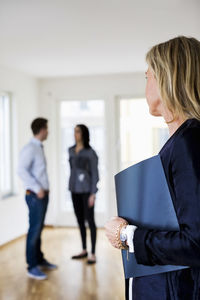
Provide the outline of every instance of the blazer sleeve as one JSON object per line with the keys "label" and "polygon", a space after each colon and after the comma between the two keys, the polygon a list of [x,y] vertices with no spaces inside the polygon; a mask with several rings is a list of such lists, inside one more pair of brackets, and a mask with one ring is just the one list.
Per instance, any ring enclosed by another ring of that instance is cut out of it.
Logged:
{"label": "blazer sleeve", "polygon": [[69,148],[68,149],[67,157],[69,162],[70,170],[72,169],[72,157],[71,153],[72,151],[71,147]]}
{"label": "blazer sleeve", "polygon": [[178,220],[180,229],[180,231],[170,231],[148,230],[139,227],[135,232],[134,241],[135,255],[138,263],[146,265],[165,265],[169,264],[174,265],[182,265],[194,267],[200,267],[200,136],[199,129],[191,128],[183,133],[176,141],[172,152],[170,172],[171,179],[170,180],[174,194],[174,205]]}
{"label": "blazer sleeve", "polygon": [[97,184],[99,180],[98,165],[98,157],[95,151],[93,150],[92,150],[89,161],[90,161],[90,169],[91,181],[90,192],[91,194],[95,194],[98,190],[97,188]]}

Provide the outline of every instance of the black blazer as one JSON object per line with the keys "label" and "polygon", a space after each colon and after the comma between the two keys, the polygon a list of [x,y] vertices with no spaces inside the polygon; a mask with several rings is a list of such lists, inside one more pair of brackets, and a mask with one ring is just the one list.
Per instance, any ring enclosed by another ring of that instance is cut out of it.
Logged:
{"label": "black blazer", "polygon": [[190,268],[172,272],[137,278],[133,280],[133,299],[142,300],[186,300],[200,299],[200,122],[195,119],[189,119],[182,124],[166,143],[160,152],[162,162],[180,227],[180,231],[175,232],[154,230],[150,230],[139,228],[135,231],[134,240],[135,255],[138,263],[146,265],[153,265],[157,264],[162,265],[181,265],[190,266]]}

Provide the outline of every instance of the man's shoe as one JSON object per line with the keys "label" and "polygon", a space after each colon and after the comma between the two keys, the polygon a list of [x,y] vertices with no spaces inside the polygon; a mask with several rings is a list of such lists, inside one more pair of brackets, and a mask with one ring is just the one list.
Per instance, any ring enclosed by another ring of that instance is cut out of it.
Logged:
{"label": "man's shoe", "polygon": [[58,268],[58,266],[47,261],[48,260],[43,260],[43,262],[39,264],[39,267],[46,270],[54,270]]}
{"label": "man's shoe", "polygon": [[30,271],[29,269],[27,273],[28,277],[39,280],[43,280],[47,279],[47,275],[41,271],[38,267],[34,267],[30,269]]}
{"label": "man's shoe", "polygon": [[80,259],[85,258],[89,255],[88,254],[87,252],[83,253],[80,254],[76,255],[75,255],[70,258],[74,259]]}

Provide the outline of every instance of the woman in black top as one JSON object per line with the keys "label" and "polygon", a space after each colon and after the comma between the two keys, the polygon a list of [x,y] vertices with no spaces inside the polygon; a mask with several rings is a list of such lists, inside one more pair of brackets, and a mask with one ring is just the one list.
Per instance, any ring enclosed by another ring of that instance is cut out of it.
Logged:
{"label": "woman in black top", "polygon": [[69,182],[69,189],[71,192],[74,210],[76,216],[80,231],[82,243],[82,252],[78,254],[73,256],[72,259],[80,259],[88,256],[86,242],[86,232],[85,221],[87,220],[90,228],[91,236],[91,241],[92,247],[91,254],[88,259],[88,263],[92,264],[96,262],[95,250],[96,242],[96,227],[94,217],[94,209],[95,199],[97,190],[97,184],[99,180],[98,169],[98,158],[95,151],[91,147],[89,143],[90,140],[89,135],[89,130],[84,124],[80,124],[75,127],[74,135],[76,144],[69,149],[69,156],[70,168],[71,172]]}
{"label": "woman in black top", "polygon": [[153,47],[147,54],[148,69],[146,73],[147,78],[146,95],[150,113],[155,116],[162,116],[169,127],[170,137],[160,152],[161,159],[179,224],[180,231],[165,231],[139,227],[135,229],[130,225],[124,225],[125,220],[117,217],[108,222],[106,226],[107,235],[112,245],[117,248],[121,248],[120,242],[116,244],[116,238],[125,241],[125,236],[131,232],[132,242],[127,242],[129,247],[133,244],[137,263],[149,266],[160,265],[178,265],[189,266],[189,268],[171,272],[135,278],[131,281],[126,294],[126,299],[147,300],[200,300],[200,294],[200,41],[182,36],[173,39]]}

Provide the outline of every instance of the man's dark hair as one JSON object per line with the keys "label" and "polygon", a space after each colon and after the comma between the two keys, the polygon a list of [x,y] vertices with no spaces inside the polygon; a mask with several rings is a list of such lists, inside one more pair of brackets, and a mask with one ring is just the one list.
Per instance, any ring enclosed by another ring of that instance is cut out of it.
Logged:
{"label": "man's dark hair", "polygon": [[47,127],[48,120],[43,118],[36,118],[36,120],[35,118],[31,124],[31,128],[34,135],[40,134],[39,133],[41,129],[46,129]]}
{"label": "man's dark hair", "polygon": [[78,127],[79,127],[81,131],[82,137],[84,148],[90,148],[90,143],[89,145],[90,139],[89,130],[87,126],[83,124],[79,124],[75,126]]}

